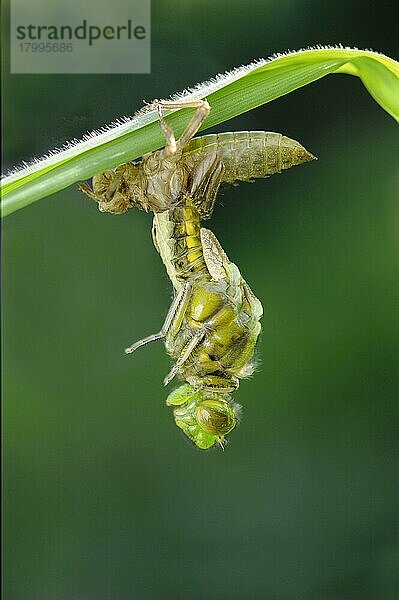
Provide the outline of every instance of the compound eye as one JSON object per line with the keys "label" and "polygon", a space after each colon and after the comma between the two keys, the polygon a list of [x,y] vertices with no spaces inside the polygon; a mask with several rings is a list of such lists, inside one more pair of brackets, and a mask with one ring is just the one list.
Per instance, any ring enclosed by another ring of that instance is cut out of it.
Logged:
{"label": "compound eye", "polygon": [[205,400],[200,403],[196,409],[196,419],[201,428],[207,433],[218,436],[223,436],[230,432],[236,426],[236,417],[233,407],[228,402],[219,400]]}
{"label": "compound eye", "polygon": [[105,171],[102,173],[97,174],[99,175],[94,175],[93,180],[93,189],[95,194],[102,197],[106,200],[110,200],[114,194],[117,188],[119,181],[115,175],[113,171]]}

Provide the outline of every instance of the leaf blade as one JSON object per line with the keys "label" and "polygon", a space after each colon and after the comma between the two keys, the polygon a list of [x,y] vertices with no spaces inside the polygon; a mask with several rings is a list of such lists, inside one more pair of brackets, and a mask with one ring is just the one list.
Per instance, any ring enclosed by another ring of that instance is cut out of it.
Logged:
{"label": "leaf blade", "polygon": [[[207,98],[213,109],[201,130],[214,126],[302,87],[332,73],[345,73],[359,77],[372,97],[394,118],[399,122],[399,63],[390,58],[376,52],[339,48],[324,48],[300,51],[250,65],[197,87],[189,95],[198,98]],[[37,162],[4,178],[1,185],[2,199],[2,216],[7,215],[79,181],[90,178],[96,173],[135,159],[164,145],[164,139],[157,122],[158,118],[156,111],[140,113],[130,121],[120,124],[97,135],[90,136],[75,145]],[[167,119],[178,136],[187,121],[187,108],[171,112]]]}

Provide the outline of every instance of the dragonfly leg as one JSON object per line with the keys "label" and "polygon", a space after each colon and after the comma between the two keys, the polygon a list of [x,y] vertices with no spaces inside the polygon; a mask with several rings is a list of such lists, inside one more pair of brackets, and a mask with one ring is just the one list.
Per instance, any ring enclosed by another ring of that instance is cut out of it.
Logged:
{"label": "dragonfly leg", "polygon": [[187,107],[187,108],[191,107],[197,109],[192,118],[188,124],[178,140],[178,143],[182,149],[197,132],[202,124],[209,114],[210,110],[210,105],[206,100],[186,101],[182,100],[179,107],[182,108]]}
{"label": "dragonfly leg", "polygon": [[151,335],[139,340],[124,350],[125,354],[130,354],[134,352],[139,348],[151,342],[162,338],[166,336],[172,325],[173,325],[174,329],[179,329],[187,306],[191,288],[191,284],[187,282],[178,293],[174,299],[170,307],[161,330],[157,333]]}
{"label": "dragonfly leg", "polygon": [[97,202],[99,202],[99,197],[97,196],[89,185],[85,183],[79,183],[78,185],[78,189],[91,199]]}
{"label": "dragonfly leg", "polygon": [[163,105],[160,103],[157,104],[157,108],[159,116],[159,121],[161,129],[166,139],[166,146],[163,152],[166,156],[174,155],[177,149],[177,145],[173,130],[166,122],[163,117],[162,109]]}
{"label": "dragonfly leg", "polygon": [[169,384],[176,375],[181,367],[187,360],[190,356],[194,350],[202,340],[206,333],[206,327],[204,324],[191,339],[183,350],[183,351],[180,357],[176,362],[174,366],[165,378],[163,382],[165,386]]}
{"label": "dragonfly leg", "polygon": [[[183,100],[159,101],[155,101],[152,106],[158,110],[160,121],[160,126],[166,138],[167,144],[164,151],[168,155],[172,155],[176,153],[178,145],[182,149],[197,132],[202,124],[209,114],[210,110],[210,104],[205,100],[199,100],[181,99]],[[172,128],[166,123],[163,117],[162,109],[181,109],[183,108],[195,108],[197,109],[178,140],[176,141]]]}

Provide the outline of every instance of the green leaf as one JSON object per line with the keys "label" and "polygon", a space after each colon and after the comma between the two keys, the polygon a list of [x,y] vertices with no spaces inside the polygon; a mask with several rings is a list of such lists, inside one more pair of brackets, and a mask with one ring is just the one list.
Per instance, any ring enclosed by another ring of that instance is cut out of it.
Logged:
{"label": "green leaf", "polygon": [[[354,49],[334,48],[326,48],[301,51],[254,63],[218,77],[174,98],[207,98],[211,106],[211,112],[201,129],[206,129],[291,92],[331,73],[345,73],[360,77],[372,97],[392,116],[399,122],[399,63],[381,54]],[[85,136],[81,141],[67,145],[61,150],[52,152],[47,156],[3,178],[1,186],[2,198],[2,215],[5,216],[38,200],[102,171],[135,159],[164,145],[165,141],[158,124],[157,111],[144,109],[131,119],[125,120],[101,131]],[[167,118],[178,136],[189,119],[189,108],[171,111]]]}

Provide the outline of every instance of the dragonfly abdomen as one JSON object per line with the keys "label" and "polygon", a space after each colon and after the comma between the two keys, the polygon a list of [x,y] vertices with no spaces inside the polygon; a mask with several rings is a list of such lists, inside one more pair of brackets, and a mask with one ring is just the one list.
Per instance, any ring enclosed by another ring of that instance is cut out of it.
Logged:
{"label": "dragonfly abdomen", "polygon": [[222,181],[229,183],[237,181],[248,181],[255,178],[264,178],[315,158],[303,146],[294,140],[279,133],[259,131],[241,131],[207,135],[191,140],[186,149],[184,155],[186,161],[193,166],[200,161],[202,156],[215,150],[224,166]]}
{"label": "dragonfly abdomen", "polygon": [[169,276],[176,290],[180,289],[184,283],[194,280],[209,280],[210,276],[205,263],[200,235],[200,215],[190,198],[186,197],[181,200],[178,205],[165,212],[154,216],[153,236],[155,245],[163,261]]}

